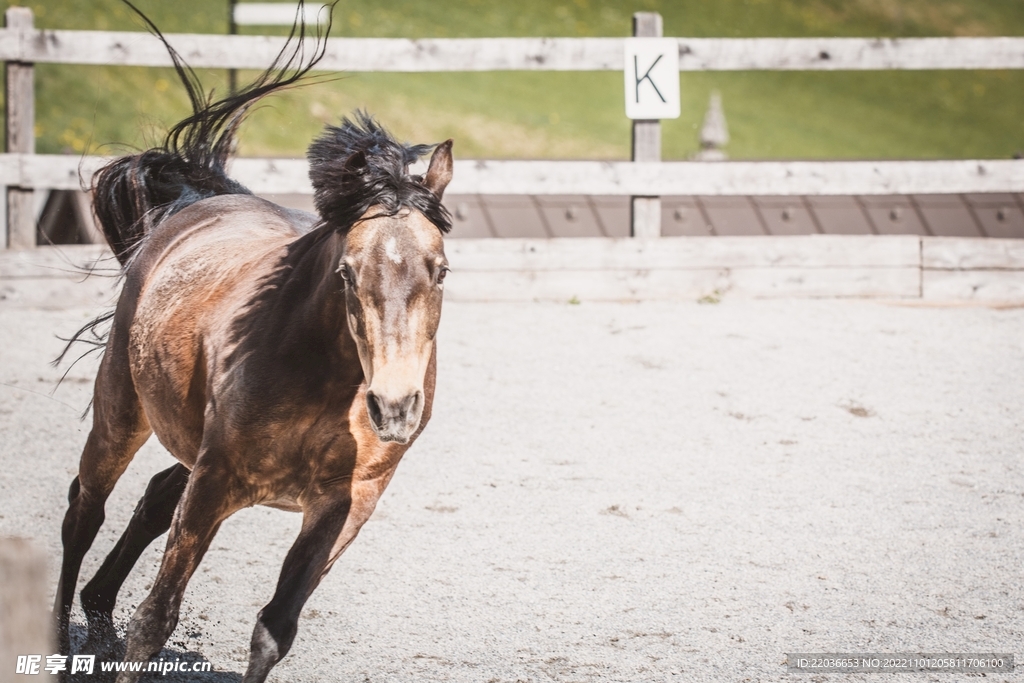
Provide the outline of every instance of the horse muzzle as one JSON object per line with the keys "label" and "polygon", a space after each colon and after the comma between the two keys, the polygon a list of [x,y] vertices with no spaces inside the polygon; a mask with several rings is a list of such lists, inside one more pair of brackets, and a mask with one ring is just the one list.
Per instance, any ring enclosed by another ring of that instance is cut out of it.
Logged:
{"label": "horse muzzle", "polygon": [[367,409],[371,425],[380,440],[386,442],[408,443],[418,428],[421,420],[424,402],[423,392],[418,390],[398,398],[394,398],[368,390],[366,394]]}

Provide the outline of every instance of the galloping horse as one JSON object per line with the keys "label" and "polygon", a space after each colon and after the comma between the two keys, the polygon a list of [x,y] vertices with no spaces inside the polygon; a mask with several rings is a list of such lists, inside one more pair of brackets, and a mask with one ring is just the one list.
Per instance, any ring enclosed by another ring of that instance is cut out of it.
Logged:
{"label": "galloping horse", "polygon": [[[193,114],[172,129],[162,147],[114,160],[99,173],[93,206],[109,243],[123,267],[124,280],[95,384],[92,427],[72,486],[62,532],[64,553],[55,605],[62,650],[68,651],[68,620],[81,563],[103,522],[105,501],[138,449],[154,433],[179,463],[154,476],[119,542],[80,595],[91,633],[109,633],[117,591],[146,546],[170,529],[158,576],[128,625],[125,660],[143,661],[158,653],[177,624],[183,592],[222,522],[240,508],[260,504],[303,513],[302,529],[284,562],[274,597],[257,615],[244,682],[260,682],[291,647],[303,603],[367,521],[402,457],[429,420],[434,395],[437,335],[447,263],[441,238],[452,224],[440,198],[452,175],[451,140],[435,147],[425,176],[409,175],[408,166],[431,148],[400,144],[365,113],[326,129],[308,151],[317,215],[289,210],[255,196],[227,176],[224,168],[238,124],[248,108],[263,95],[296,82],[322,54],[303,67],[298,48],[238,94],[215,102],[202,96],[194,74],[168,46],[193,104]],[[140,672],[120,672],[117,683],[136,681]]]}

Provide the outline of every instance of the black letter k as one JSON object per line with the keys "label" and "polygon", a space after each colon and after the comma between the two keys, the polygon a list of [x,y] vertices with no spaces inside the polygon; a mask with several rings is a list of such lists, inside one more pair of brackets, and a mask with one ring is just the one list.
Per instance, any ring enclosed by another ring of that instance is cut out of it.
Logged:
{"label": "black letter k", "polygon": [[638,58],[635,54],[634,57],[634,75],[636,83],[636,102],[639,103],[639,92],[640,84],[646,79],[654,89],[656,93],[664,104],[666,101],[653,81],[650,77],[650,73],[654,66],[659,62],[663,55],[659,55],[654,61],[643,76],[638,78],[639,73]]}

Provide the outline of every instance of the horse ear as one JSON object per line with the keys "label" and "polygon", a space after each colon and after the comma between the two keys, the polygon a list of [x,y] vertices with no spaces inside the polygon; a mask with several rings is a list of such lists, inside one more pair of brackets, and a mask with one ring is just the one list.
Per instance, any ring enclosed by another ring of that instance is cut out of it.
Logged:
{"label": "horse ear", "polygon": [[366,155],[364,151],[358,151],[353,153],[344,160],[342,169],[339,180],[342,187],[345,191],[359,185],[363,174],[368,164]]}
{"label": "horse ear", "polygon": [[431,157],[427,173],[423,179],[423,184],[440,200],[445,189],[451,180],[453,173],[453,163],[451,151],[454,140],[450,139],[437,146]]}
{"label": "horse ear", "polygon": [[357,174],[367,166],[367,160],[365,152],[360,150],[352,154],[345,160],[344,167],[346,174]]}

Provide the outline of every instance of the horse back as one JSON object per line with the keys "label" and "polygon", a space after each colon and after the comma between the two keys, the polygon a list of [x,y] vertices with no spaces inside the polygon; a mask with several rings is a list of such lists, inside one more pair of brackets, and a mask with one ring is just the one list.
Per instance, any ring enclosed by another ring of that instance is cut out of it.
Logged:
{"label": "horse back", "polygon": [[255,295],[262,280],[272,273],[289,243],[309,231],[317,217],[286,209],[251,195],[225,195],[197,202],[161,223],[147,236],[129,265],[114,324],[128,334],[122,335],[133,381],[151,426],[164,446],[189,468],[193,465],[201,444],[204,416],[217,356],[231,353],[230,324]]}

